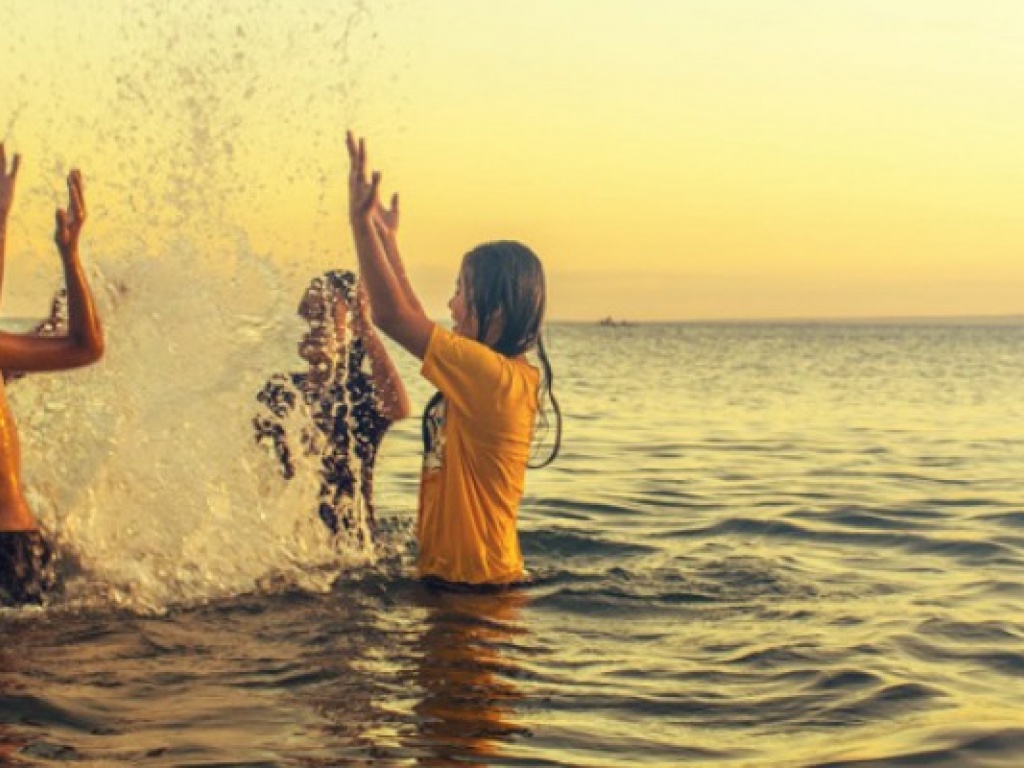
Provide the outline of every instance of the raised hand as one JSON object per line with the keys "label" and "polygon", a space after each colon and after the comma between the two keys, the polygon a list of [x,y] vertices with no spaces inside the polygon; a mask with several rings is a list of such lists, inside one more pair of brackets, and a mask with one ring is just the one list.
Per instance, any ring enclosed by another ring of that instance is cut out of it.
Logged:
{"label": "raised hand", "polygon": [[361,278],[365,283],[372,310],[372,320],[376,327],[396,341],[420,359],[424,357],[434,324],[425,314],[408,281],[393,238],[382,236],[381,230],[390,224],[397,227],[398,213],[397,200],[393,199],[391,208],[384,211],[379,200],[381,175],[375,171],[367,181],[366,141],[356,139],[350,131],[345,135],[350,162],[349,185],[349,210],[353,236]]}
{"label": "raised hand", "polygon": [[0,142],[0,223],[5,222],[12,206],[16,180],[20,164],[20,156],[16,153],[12,159],[10,172],[8,172],[7,159],[4,145]]}
{"label": "raised hand", "polygon": [[69,204],[68,209],[56,209],[56,224],[54,240],[62,256],[66,257],[77,253],[79,236],[86,217],[86,210],[81,172],[74,168],[68,175]]}
{"label": "raised hand", "polygon": [[349,130],[346,135],[346,143],[350,160],[349,183],[349,213],[352,224],[371,224],[381,209],[379,200],[380,172],[374,172],[369,182],[366,175],[367,157],[365,140],[361,138],[357,140]]}
{"label": "raised hand", "polygon": [[[0,369],[30,372],[67,369],[92,363],[100,358],[104,351],[104,338],[102,328],[85,274],[78,256],[78,240],[86,215],[81,175],[77,170],[72,170],[68,177],[69,201],[68,209],[57,209],[54,239],[62,258],[67,296],[67,333],[50,336],[0,332]],[[0,189],[8,206],[18,163],[16,159],[12,172],[8,174],[4,157],[0,173]],[[0,276],[2,276],[4,237],[4,227],[0,227]]]}
{"label": "raised hand", "polygon": [[396,238],[399,224],[399,195],[396,193],[392,195],[390,208],[384,208],[378,205],[375,210],[373,221],[379,235],[383,237]]}

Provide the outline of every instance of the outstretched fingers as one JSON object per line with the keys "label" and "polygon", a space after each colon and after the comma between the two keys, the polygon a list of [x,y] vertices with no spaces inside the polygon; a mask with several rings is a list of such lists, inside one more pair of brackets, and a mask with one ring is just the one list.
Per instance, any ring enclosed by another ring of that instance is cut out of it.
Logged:
{"label": "outstretched fingers", "polygon": [[363,202],[364,210],[371,211],[375,208],[379,207],[379,190],[382,177],[380,171],[373,171],[370,184]]}
{"label": "outstretched fingers", "polygon": [[62,254],[66,256],[75,252],[79,235],[86,217],[86,210],[82,177],[79,169],[73,169],[68,174],[67,181],[69,202],[67,208],[58,208],[55,215],[55,241]]}
{"label": "outstretched fingers", "polygon": [[72,169],[68,176],[69,208],[72,221],[79,226],[83,223],[86,217],[86,208],[84,196],[84,187],[81,172],[77,169]]}
{"label": "outstretched fingers", "polygon": [[12,206],[17,177],[20,164],[20,157],[17,153],[13,156],[9,173],[6,150],[2,142],[0,145],[0,224],[6,225],[6,220]]}
{"label": "outstretched fingers", "polygon": [[366,184],[366,151],[365,140],[361,138],[357,140],[350,130],[346,134],[346,143],[350,160],[350,176],[353,181],[357,181],[362,184]]}
{"label": "outstretched fingers", "polygon": [[14,153],[11,163],[10,171],[8,174],[8,164],[6,152],[4,144],[0,141],[0,171],[9,181],[13,183],[18,173],[21,158],[18,153]]}
{"label": "outstretched fingers", "polygon": [[55,225],[54,240],[60,251],[63,253],[67,247],[69,240],[68,214],[66,210],[62,208],[58,208],[55,213]]}

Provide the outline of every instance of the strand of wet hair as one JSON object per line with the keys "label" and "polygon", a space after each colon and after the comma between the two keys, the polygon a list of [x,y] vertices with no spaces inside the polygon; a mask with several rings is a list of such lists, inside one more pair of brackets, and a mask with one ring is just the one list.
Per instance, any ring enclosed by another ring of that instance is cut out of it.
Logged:
{"label": "strand of wet hair", "polygon": [[550,454],[538,464],[527,464],[530,469],[538,469],[550,465],[558,455],[560,451],[563,427],[563,418],[559,404],[553,390],[553,382],[554,374],[543,341],[542,335],[538,334],[537,339],[538,356],[543,372],[543,380],[541,390],[538,394],[538,404],[540,419],[540,424],[546,434],[550,428],[547,411],[543,406],[542,398],[545,391],[555,417],[555,433],[554,442]]}

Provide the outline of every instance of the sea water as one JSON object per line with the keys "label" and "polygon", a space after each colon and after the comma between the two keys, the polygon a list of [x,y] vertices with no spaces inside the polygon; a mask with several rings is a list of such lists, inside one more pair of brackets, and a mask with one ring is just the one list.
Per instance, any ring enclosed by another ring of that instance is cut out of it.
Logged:
{"label": "sea water", "polygon": [[[1024,626],[1017,610],[1024,593],[1024,508],[1022,504],[1024,325],[799,324],[551,325],[550,342],[565,419],[564,452],[552,467],[531,473],[521,515],[523,549],[535,585],[508,595],[436,594],[411,578],[420,427],[415,418],[399,424],[386,439],[375,479],[383,529],[379,554],[360,562],[316,545],[314,506],[269,485],[244,427],[261,363],[244,372],[227,352],[224,374],[160,389],[158,375],[187,380],[185,364],[101,388],[79,371],[51,390],[51,408],[67,418],[49,449],[20,400],[31,378],[13,385],[26,434],[26,476],[62,540],[83,550],[83,586],[62,605],[5,613],[0,741],[24,764],[275,765],[345,764],[612,765],[1017,765],[1024,754]],[[398,357],[417,408],[430,395],[409,358]],[[173,427],[184,418],[194,426],[183,435]]]}

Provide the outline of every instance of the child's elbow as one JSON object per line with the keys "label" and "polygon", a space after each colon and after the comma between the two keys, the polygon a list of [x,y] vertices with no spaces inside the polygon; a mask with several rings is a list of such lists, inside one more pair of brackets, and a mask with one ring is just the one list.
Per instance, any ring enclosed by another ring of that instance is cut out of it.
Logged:
{"label": "child's elbow", "polygon": [[411,410],[407,401],[404,402],[396,401],[385,403],[381,413],[390,424],[408,418],[411,414]]}
{"label": "child's elbow", "polygon": [[411,406],[405,387],[400,385],[399,391],[397,394],[396,412],[397,412],[396,420],[407,418],[411,416],[412,412]]}
{"label": "child's elbow", "polygon": [[106,350],[106,345],[104,337],[101,335],[89,345],[88,351],[89,353],[89,363],[96,363],[104,357]]}
{"label": "child's elbow", "polygon": [[391,414],[391,421],[397,421],[402,420],[410,417],[411,413],[411,409],[407,400],[395,405]]}
{"label": "child's elbow", "polygon": [[83,366],[92,364],[102,359],[106,351],[106,345],[104,336],[101,332],[96,334],[91,334],[78,340],[77,349],[77,361],[78,365]]}

